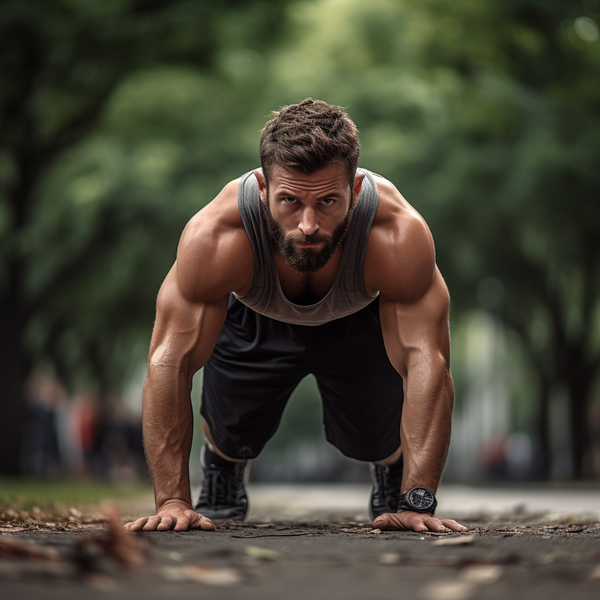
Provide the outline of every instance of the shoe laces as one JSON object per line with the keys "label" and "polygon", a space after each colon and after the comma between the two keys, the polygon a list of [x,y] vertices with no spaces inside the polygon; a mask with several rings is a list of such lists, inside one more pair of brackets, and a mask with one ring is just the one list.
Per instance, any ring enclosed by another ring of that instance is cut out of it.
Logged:
{"label": "shoe laces", "polygon": [[[243,469],[236,468],[234,472],[230,474],[220,469],[213,469],[209,468],[205,470],[205,475],[202,486],[202,494],[206,499],[209,506],[231,505],[236,503],[238,493],[243,484]],[[241,470],[241,476],[237,473]]]}

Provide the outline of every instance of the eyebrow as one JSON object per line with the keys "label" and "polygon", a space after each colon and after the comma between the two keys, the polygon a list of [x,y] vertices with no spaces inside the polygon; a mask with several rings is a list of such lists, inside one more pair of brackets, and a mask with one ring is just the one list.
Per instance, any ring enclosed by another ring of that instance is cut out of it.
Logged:
{"label": "eyebrow", "polygon": [[[284,188],[276,191],[275,195],[279,196],[298,197],[298,195]],[[328,193],[318,196],[321,198],[338,197],[342,197],[344,194],[341,192],[332,192]]]}

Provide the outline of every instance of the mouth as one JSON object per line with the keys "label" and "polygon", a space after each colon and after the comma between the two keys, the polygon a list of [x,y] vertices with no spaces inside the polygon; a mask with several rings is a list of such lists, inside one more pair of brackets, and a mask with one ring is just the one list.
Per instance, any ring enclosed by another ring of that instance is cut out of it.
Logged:
{"label": "mouth", "polygon": [[296,245],[301,248],[306,249],[315,248],[319,247],[322,243],[323,242],[296,242]]}
{"label": "mouth", "polygon": [[310,249],[319,247],[326,242],[322,237],[304,236],[306,237],[295,237],[290,240],[295,246],[304,249]]}

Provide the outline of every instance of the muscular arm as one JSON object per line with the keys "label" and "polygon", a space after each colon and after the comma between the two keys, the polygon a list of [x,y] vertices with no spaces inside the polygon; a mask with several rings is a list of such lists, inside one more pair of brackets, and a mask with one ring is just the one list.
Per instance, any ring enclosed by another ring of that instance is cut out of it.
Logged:
{"label": "muscular arm", "polygon": [[150,347],[148,373],[143,392],[143,435],[146,455],[155,490],[156,515],[139,519],[125,526],[131,531],[201,528],[214,529],[212,521],[194,512],[191,497],[188,465],[193,433],[193,418],[190,397],[193,376],[206,362],[212,353],[227,312],[230,291],[242,291],[253,276],[252,253],[237,210],[237,186],[230,185],[207,207],[188,224],[179,245],[177,260],[167,276],[158,294],[156,319]]}
{"label": "muscular arm", "polygon": [[169,500],[182,500],[191,506],[188,464],[192,438],[193,418],[190,401],[190,395],[193,375],[210,357],[226,315],[228,296],[222,296],[213,302],[195,303],[188,300],[180,293],[177,283],[176,265],[169,274],[159,294],[157,310],[157,318],[151,344],[148,374],[143,392],[143,429],[145,450],[155,489],[155,496],[157,511]]}
{"label": "muscular arm", "polygon": [[449,301],[447,289],[437,268],[431,286],[421,299],[411,304],[402,303],[383,296],[380,301],[382,329],[388,355],[392,364],[403,377],[405,392],[400,434],[404,466],[402,488],[403,493],[416,485],[425,485],[435,492],[440,482],[449,447],[454,393],[450,369],[450,352],[448,314]]}
{"label": "muscular arm", "polygon": [[[435,250],[429,229],[423,220],[389,182],[381,185],[382,209],[372,235],[365,265],[365,281],[380,291],[380,309],[381,325],[386,349],[390,362],[403,378],[404,394],[400,434],[401,446],[404,465],[401,489],[403,493],[416,486],[425,486],[437,492],[449,449],[454,392],[450,368],[449,293],[435,262]],[[453,520],[440,521],[431,516],[407,511],[378,517],[376,526],[386,528],[442,531],[447,527],[459,531],[467,530]]]}

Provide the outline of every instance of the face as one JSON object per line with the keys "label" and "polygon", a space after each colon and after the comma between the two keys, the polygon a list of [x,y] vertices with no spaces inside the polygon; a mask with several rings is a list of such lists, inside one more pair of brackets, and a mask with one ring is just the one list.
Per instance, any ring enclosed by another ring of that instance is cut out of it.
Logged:
{"label": "face", "polygon": [[343,242],[349,229],[355,202],[361,187],[363,176],[358,174],[352,187],[349,183],[347,171],[342,164],[332,164],[315,173],[310,175],[277,166],[272,167],[268,189],[262,173],[256,172],[261,200],[261,205],[271,239],[288,265],[299,272],[313,272],[323,267]]}

